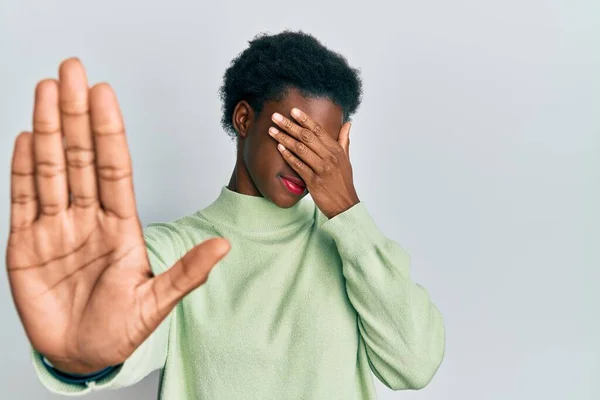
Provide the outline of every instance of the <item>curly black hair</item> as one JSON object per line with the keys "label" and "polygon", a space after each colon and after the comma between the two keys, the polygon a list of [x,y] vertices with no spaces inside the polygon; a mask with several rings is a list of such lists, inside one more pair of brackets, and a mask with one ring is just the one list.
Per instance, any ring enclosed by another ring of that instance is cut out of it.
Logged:
{"label": "curly black hair", "polygon": [[223,83],[219,91],[222,102],[222,115],[221,124],[232,138],[238,137],[232,123],[232,114],[237,103],[242,100],[247,101],[256,113],[260,114],[265,102],[281,100],[288,89],[294,88],[307,97],[326,97],[342,108],[345,120],[349,120],[351,115],[358,109],[362,96],[362,85],[359,69],[350,67],[345,57],[338,53],[328,49],[313,36],[301,31],[295,32],[287,30],[271,36],[262,32],[249,41],[249,46],[233,60],[224,74]]}

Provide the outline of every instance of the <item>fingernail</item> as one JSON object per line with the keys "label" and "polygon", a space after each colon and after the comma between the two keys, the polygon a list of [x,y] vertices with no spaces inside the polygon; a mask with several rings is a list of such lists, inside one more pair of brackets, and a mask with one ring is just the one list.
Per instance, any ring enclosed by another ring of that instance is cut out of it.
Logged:
{"label": "fingernail", "polygon": [[274,113],[273,115],[273,119],[279,122],[281,122],[283,120],[283,116],[282,115],[278,113]]}
{"label": "fingernail", "polygon": [[274,128],[275,127],[270,127],[269,130],[269,134],[274,136],[275,135],[279,132],[278,129]]}
{"label": "fingernail", "polygon": [[292,115],[297,116],[295,117],[299,117],[301,115],[301,111],[299,109],[295,108],[294,107],[291,111]]}
{"label": "fingernail", "polygon": [[282,144],[278,144],[278,146],[277,146],[280,151],[284,151],[285,149],[285,148]]}

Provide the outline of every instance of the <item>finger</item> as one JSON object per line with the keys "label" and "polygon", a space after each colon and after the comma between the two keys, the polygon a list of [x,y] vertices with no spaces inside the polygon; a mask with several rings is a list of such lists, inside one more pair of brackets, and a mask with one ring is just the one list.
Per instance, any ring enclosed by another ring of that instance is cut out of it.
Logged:
{"label": "finger", "polygon": [[333,140],[322,127],[307,114],[301,110],[297,108],[292,108],[291,114],[298,123],[305,129],[307,129],[315,135],[318,138],[326,145]]}
{"label": "finger", "polygon": [[147,298],[142,302],[145,314],[150,317],[146,320],[161,320],[167,316],[172,307],[186,295],[206,281],[211,270],[230,250],[230,243],[224,238],[214,238],[205,241],[193,248],[170,268],[152,279],[147,283],[152,289],[144,292],[151,294],[151,298]]}
{"label": "finger", "polygon": [[33,135],[27,131],[17,136],[15,143],[11,171],[11,210],[10,225],[11,233],[29,227],[37,217],[38,211],[38,203],[35,180],[34,146]]}
{"label": "finger", "polygon": [[89,92],[87,79],[84,68],[80,61],[76,59],[69,59],[62,63],[59,70],[60,107],[63,131],[65,138],[67,173],[72,205],[76,207],[88,207],[99,204],[95,169],[95,157],[93,139],[90,123],[90,114],[88,92]]}
{"label": "finger", "polygon": [[54,80],[44,80],[37,84],[33,117],[34,145],[36,176],[36,181],[41,215],[54,215],[66,209],[68,205],[68,190],[65,166],[65,159],[61,129],[58,82]]}
{"label": "finger", "polygon": [[278,113],[274,113],[272,117],[273,122],[283,130],[299,141],[303,143],[307,146],[320,157],[323,158],[327,152],[323,142],[322,137],[328,135],[323,135],[324,131],[320,128],[315,128],[318,134],[309,128],[298,125],[291,120]]}
{"label": "finger", "polygon": [[292,137],[280,131],[276,127],[271,127],[268,132],[272,137],[286,148],[292,151],[303,161],[314,170],[319,170],[323,160],[302,142],[300,142]]}
{"label": "finger", "polygon": [[281,153],[286,162],[293,168],[304,181],[308,185],[313,181],[315,176],[315,172],[307,165],[300,159],[294,155],[291,151],[281,144],[278,144],[278,149]]}
{"label": "finger", "polygon": [[301,110],[297,108],[293,108],[291,111],[291,115],[293,116],[296,121],[298,121],[301,126],[308,129],[312,132],[318,137],[322,137],[324,132],[323,130],[318,123],[317,123],[305,113]]}
{"label": "finger", "polygon": [[349,136],[351,127],[351,123],[350,122],[346,122],[342,127],[339,134],[338,141],[339,143],[342,147],[347,156],[349,156]]}
{"label": "finger", "polygon": [[121,218],[128,218],[136,215],[135,198],[133,188],[131,160],[127,144],[123,122],[116,96],[108,84],[98,84],[92,88],[89,95],[91,119],[91,123],[94,140],[99,196],[101,204],[104,210]]}

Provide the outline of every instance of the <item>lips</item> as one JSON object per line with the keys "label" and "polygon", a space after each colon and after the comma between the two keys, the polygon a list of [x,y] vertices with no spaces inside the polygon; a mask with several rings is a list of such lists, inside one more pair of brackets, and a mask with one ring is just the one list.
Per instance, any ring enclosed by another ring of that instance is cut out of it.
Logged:
{"label": "lips", "polygon": [[302,179],[294,177],[288,176],[283,176],[281,177],[297,185],[305,188],[306,186],[305,182]]}
{"label": "lips", "polygon": [[299,196],[306,194],[307,189],[303,180],[295,177],[284,176],[280,175],[280,180],[285,188],[294,195]]}

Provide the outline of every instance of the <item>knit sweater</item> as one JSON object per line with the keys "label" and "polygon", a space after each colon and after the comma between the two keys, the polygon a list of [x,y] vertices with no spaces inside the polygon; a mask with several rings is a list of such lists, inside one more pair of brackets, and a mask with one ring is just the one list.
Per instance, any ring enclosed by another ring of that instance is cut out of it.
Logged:
{"label": "knit sweater", "polygon": [[213,269],[205,283],[183,298],[159,326],[114,373],[98,381],[81,384],[65,383],[52,376],[40,361],[39,354],[32,349],[35,370],[43,385],[52,392],[68,395],[78,395],[98,390],[133,385],[154,370],[161,369],[160,399],[280,400],[285,399],[362,400],[377,398],[372,373],[384,384],[393,390],[422,388],[430,382],[444,357],[445,331],[442,318],[425,289],[411,280],[409,271],[410,257],[402,247],[382,234],[362,202],[330,219],[323,215],[310,197],[306,197],[290,208],[280,208],[265,198],[240,194],[223,187],[216,200],[206,208],[168,223],[152,223],[145,228],[144,234],[152,270],[156,274],[162,273],[194,246],[211,237],[225,237],[231,242],[231,251]]}

